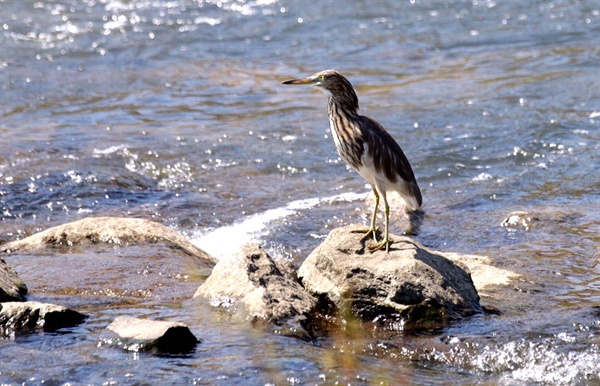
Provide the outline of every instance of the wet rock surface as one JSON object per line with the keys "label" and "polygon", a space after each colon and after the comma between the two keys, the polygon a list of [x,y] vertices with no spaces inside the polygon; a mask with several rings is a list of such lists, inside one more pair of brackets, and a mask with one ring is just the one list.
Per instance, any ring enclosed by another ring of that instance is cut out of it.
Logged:
{"label": "wet rock surface", "polygon": [[10,302],[0,303],[0,336],[7,337],[13,336],[17,333],[24,333],[39,329],[46,331],[53,331],[62,328],[75,326],[84,321],[86,315],[62,306],[31,301],[25,302]]}
{"label": "wet rock surface", "polygon": [[334,229],[323,243],[310,254],[300,268],[298,275],[303,286],[316,297],[324,297],[339,307],[346,308],[365,321],[394,317],[400,318],[410,327],[427,328],[445,325],[452,320],[482,312],[477,291],[474,285],[467,267],[461,263],[448,259],[438,252],[431,251],[410,238],[391,235],[392,244],[389,253],[380,251],[370,254],[361,240],[362,235],[351,231],[362,228],[354,225],[343,228]]}
{"label": "wet rock surface", "polygon": [[226,259],[221,260],[214,268],[212,273],[206,281],[199,287],[194,296],[207,299],[214,305],[230,306],[234,303],[241,304],[251,317],[265,320],[276,325],[296,325],[300,328],[317,306],[317,299],[310,295],[297,281],[294,271],[282,262],[273,260],[258,244],[248,244],[243,247],[238,254]]}
{"label": "wet rock surface", "polygon": [[105,343],[119,346],[126,350],[135,351],[156,351],[164,353],[187,353],[194,349],[200,341],[196,338],[185,324],[179,322],[159,321],[136,318],[132,317],[121,316],[116,318],[107,328],[107,331],[101,341]]}
{"label": "wet rock surface", "polygon": [[17,301],[21,301],[25,300],[25,296],[27,293],[27,287],[23,281],[21,280],[19,276],[4,260],[0,259],[0,302]]}
{"label": "wet rock surface", "polygon": [[54,227],[35,234],[24,239],[8,243],[0,246],[0,252],[9,253],[27,253],[52,247],[56,248],[103,243],[109,243],[121,245],[132,245],[150,243],[163,243],[173,249],[178,250],[196,258],[200,262],[208,266],[213,266],[218,260],[195,246],[182,235],[176,231],[158,223],[143,219],[107,217],[92,217]]}

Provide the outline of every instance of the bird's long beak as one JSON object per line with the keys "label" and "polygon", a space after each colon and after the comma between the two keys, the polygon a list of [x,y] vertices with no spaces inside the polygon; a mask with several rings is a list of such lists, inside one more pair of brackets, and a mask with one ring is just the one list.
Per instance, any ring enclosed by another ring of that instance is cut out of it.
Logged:
{"label": "bird's long beak", "polygon": [[299,85],[311,84],[313,83],[313,79],[311,78],[303,78],[301,79],[296,79],[288,80],[281,82],[281,84],[290,85],[296,85],[301,84]]}

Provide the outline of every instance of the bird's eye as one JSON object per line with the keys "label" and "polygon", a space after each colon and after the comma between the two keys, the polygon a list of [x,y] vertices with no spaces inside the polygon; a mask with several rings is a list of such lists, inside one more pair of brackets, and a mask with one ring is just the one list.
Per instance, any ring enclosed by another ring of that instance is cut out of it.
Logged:
{"label": "bird's eye", "polygon": [[326,76],[323,75],[319,76],[319,81],[322,81],[320,82],[324,81],[325,77]]}

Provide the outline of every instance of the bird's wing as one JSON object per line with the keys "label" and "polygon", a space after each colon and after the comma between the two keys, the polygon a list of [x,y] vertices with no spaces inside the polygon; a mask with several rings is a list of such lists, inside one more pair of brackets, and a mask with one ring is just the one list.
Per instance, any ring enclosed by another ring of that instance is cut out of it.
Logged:
{"label": "bird's wing", "polygon": [[375,168],[376,172],[393,184],[397,182],[399,177],[406,182],[412,194],[420,206],[422,202],[421,193],[411,166],[406,156],[399,145],[389,133],[378,123],[372,119],[361,115],[359,122],[361,130],[367,146],[369,154],[368,155],[371,159]]}
{"label": "bird's wing", "polygon": [[361,129],[369,150],[369,155],[372,159],[375,167],[378,172],[383,174],[390,182],[395,182],[399,177],[408,182],[416,181],[412,168],[406,156],[398,144],[390,134],[378,123],[372,119],[362,116],[360,122]]}

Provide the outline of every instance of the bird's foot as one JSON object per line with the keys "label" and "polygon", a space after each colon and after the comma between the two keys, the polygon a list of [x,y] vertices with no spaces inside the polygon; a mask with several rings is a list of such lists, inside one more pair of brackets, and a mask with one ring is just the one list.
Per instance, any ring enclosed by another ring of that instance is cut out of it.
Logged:
{"label": "bird's foot", "polygon": [[375,228],[364,229],[354,230],[350,232],[353,233],[363,233],[365,234],[361,239],[360,241],[363,242],[370,238],[372,235],[373,240],[377,243],[377,241],[376,232],[380,229],[377,227]]}
{"label": "bird's foot", "polygon": [[372,253],[378,250],[384,250],[384,248],[386,253],[390,252],[389,251],[389,248],[390,242],[388,238],[384,238],[380,243],[377,243],[368,247],[369,251]]}

